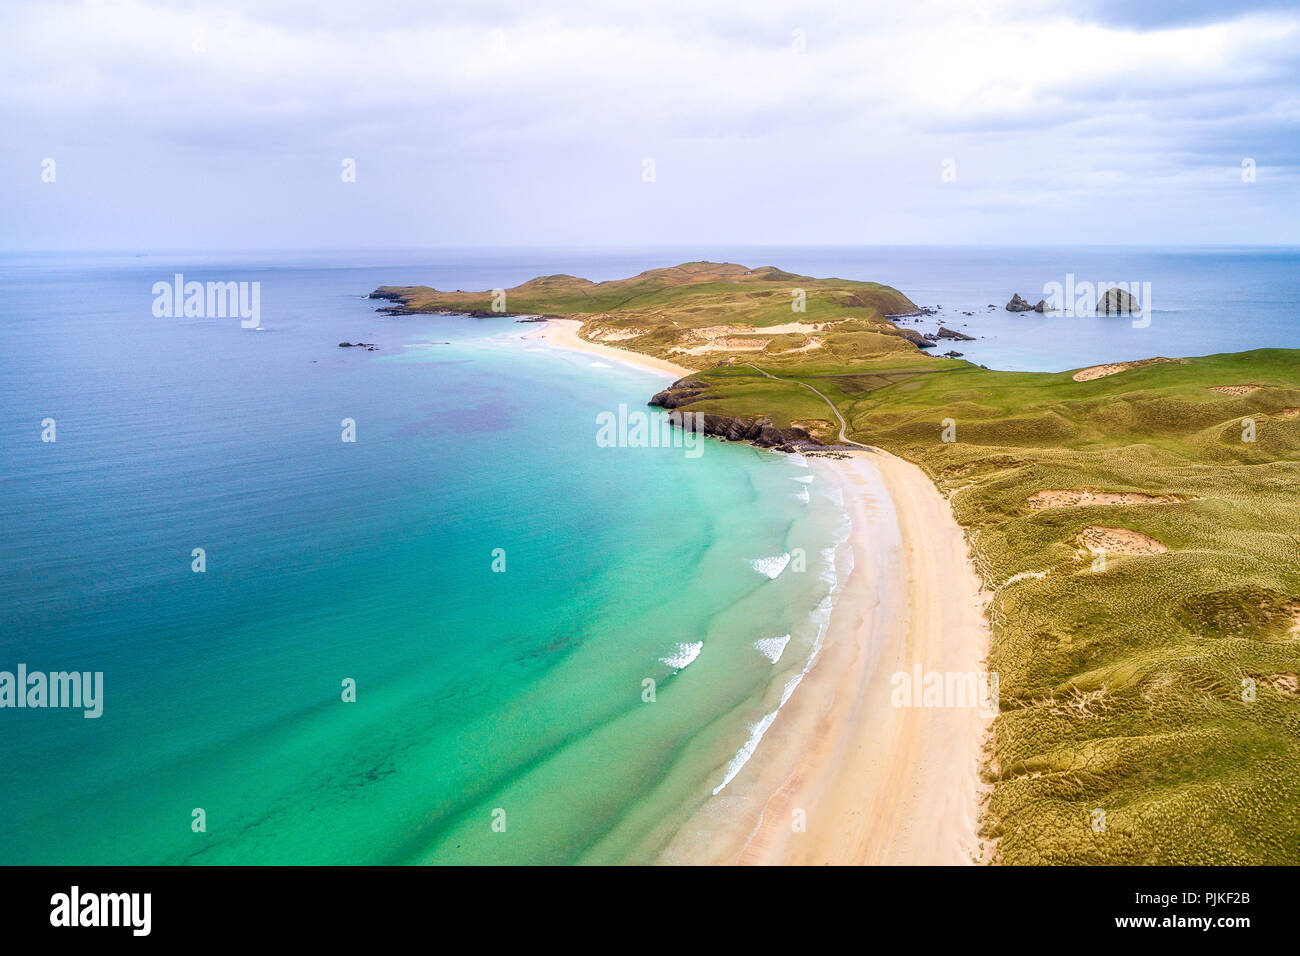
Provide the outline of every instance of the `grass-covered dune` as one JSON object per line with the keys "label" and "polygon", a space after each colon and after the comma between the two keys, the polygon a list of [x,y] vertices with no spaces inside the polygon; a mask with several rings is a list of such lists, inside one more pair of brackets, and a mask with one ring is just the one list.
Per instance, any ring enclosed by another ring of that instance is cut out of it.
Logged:
{"label": "grass-covered dune", "polygon": [[[915,305],[898,291],[875,283],[797,276],[772,267],[750,269],[742,265],[695,262],[645,272],[632,278],[597,283],[567,275],[540,277],[508,290],[475,292],[447,292],[424,287],[380,287],[371,296],[396,301],[403,310],[445,312],[561,315],[583,320],[603,336],[622,341],[621,336],[636,332],[635,350],[664,357],[675,347],[705,339],[689,337],[692,330],[742,324],[761,330],[796,322],[808,325],[856,319],[859,327],[895,337],[900,333],[884,316],[916,311]],[[794,345],[804,338],[803,333],[778,333]]]}
{"label": "grass-covered dune", "polygon": [[[992,597],[990,668],[1000,676],[1001,712],[995,723],[985,831],[999,840],[998,859],[1007,863],[1300,863],[1300,420],[1300,350],[1267,350],[1148,363],[1081,382],[1070,373],[1007,373],[929,356],[888,328],[885,314],[912,311],[911,303],[889,287],[791,276],[776,271],[690,264],[677,286],[669,269],[626,280],[644,291],[619,299],[619,283],[586,284],[598,307],[576,298],[582,280],[554,280],[555,300],[533,282],[537,295],[509,309],[583,318],[585,336],[610,328],[642,330],[617,345],[676,358],[698,369],[689,380],[708,384],[686,410],[771,419],[779,428],[797,422],[831,442],[843,416],[849,437],[919,463],[948,497]],[[737,334],[713,338],[745,349],[697,351],[688,330],[721,325],[781,326],[793,322],[822,322],[820,329],[783,332],[755,351]],[[444,293],[406,289],[407,308],[456,309]],[[808,313],[791,314],[791,288],[806,289]]]}
{"label": "grass-covered dune", "polygon": [[[987,831],[1000,839],[1000,858],[1012,863],[1300,863],[1300,700],[1297,696],[1300,646],[1300,351],[1267,350],[1145,366],[1088,382],[1075,382],[1070,374],[997,373],[958,362],[917,362],[885,358],[844,365],[812,362],[779,371],[789,383],[772,382],[746,366],[709,370],[691,377],[717,383],[714,409],[729,409],[733,390],[743,410],[786,408],[790,416],[810,416],[808,382],[833,401],[849,425],[848,436],[918,462],[949,497],[986,585],[993,591],[991,669],[999,672],[1002,709],[996,725]],[[1139,554],[1124,537],[1103,558],[1087,548],[1090,527],[1139,532],[1168,550]],[[1126,492],[1129,502],[1035,507],[1044,491]],[[1238,396],[1212,390],[1240,384],[1261,386]],[[1096,808],[1106,812],[1104,833],[1091,827]]]}

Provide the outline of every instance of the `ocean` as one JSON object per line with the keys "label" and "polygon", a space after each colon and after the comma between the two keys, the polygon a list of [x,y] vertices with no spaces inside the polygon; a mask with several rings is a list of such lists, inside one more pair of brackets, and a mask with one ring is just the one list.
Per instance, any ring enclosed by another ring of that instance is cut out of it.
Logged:
{"label": "ocean", "polygon": [[[697,447],[603,447],[597,415],[641,412],[664,376],[541,345],[513,318],[382,317],[365,294],[383,283],[487,290],[562,271],[601,281],[700,257],[888,283],[939,314],[911,327],[930,332],[941,323],[977,337],[951,346],[989,367],[1055,370],[1130,358],[1300,345],[1300,254],[1296,250],[800,249],[460,250],[259,254],[0,255],[5,357],[0,364],[0,671],[103,672],[102,716],[87,718],[80,709],[0,709],[0,863],[539,863],[652,861],[681,822],[730,783],[818,647],[838,584],[850,563],[843,503],[794,456],[708,441]],[[1152,323],[1139,329],[1126,319],[1006,314],[1002,307],[1014,291],[1032,301],[1071,272],[1082,281],[1151,283]],[[154,284],[185,281],[259,283],[260,329],[243,328],[239,319],[156,315]]]}

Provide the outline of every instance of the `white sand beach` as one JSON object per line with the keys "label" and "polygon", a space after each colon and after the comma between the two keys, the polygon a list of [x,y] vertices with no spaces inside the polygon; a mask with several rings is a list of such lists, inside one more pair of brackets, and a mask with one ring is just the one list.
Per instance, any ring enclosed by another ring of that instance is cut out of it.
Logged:
{"label": "white sand beach", "polygon": [[[876,448],[838,458],[809,458],[816,480],[839,483],[852,521],[853,566],[835,602],[820,655],[773,722],[753,756],[726,789],[710,798],[680,829],[660,855],[659,862],[687,864],[969,864],[983,861],[988,851],[977,836],[981,784],[979,774],[992,715],[979,706],[894,706],[895,674],[982,675],[989,635],[980,581],[968,557],[967,544],[946,500],[919,467]],[[550,344],[681,376],[692,371],[663,360],[579,338],[577,320],[550,320],[540,336]]]}
{"label": "white sand beach", "polygon": [[970,864],[984,861],[989,850],[977,836],[984,742],[992,717],[978,707],[898,707],[891,701],[895,673],[971,674],[982,670],[989,639],[980,582],[967,557],[966,543],[946,501],[918,467],[874,448],[845,459],[810,459],[817,477],[841,483],[853,522],[854,566],[835,604],[820,657],[778,715],[752,758],[727,789],[705,803],[660,856],[663,863],[851,865],[864,864]]}
{"label": "white sand beach", "polygon": [[582,325],[581,321],[568,319],[549,319],[539,332],[529,334],[528,338],[536,338],[555,346],[623,362],[637,367],[664,373],[676,379],[689,374],[694,370],[669,361],[611,345],[593,342],[581,337],[578,333]]}

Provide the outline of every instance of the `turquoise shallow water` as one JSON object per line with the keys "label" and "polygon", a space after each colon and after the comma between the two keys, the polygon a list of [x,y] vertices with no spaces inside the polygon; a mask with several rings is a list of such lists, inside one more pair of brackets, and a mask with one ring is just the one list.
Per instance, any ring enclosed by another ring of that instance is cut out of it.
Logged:
{"label": "turquoise shallow water", "polygon": [[[809,472],[778,454],[708,442],[695,459],[678,449],[599,447],[596,413],[641,408],[663,378],[521,340],[534,327],[506,319],[382,318],[361,294],[396,277],[391,269],[282,264],[104,261],[5,263],[7,361],[0,376],[4,394],[0,669],[103,671],[104,716],[91,720],[72,710],[0,710],[0,860],[7,863],[538,862],[650,859],[677,819],[708,797],[781,684],[806,661],[824,620],[829,550],[843,533],[841,508],[800,478]],[[256,333],[229,319],[156,319],[150,312],[152,282],[183,267],[187,278],[262,281],[262,328]],[[772,579],[751,562],[797,550],[809,556]],[[792,635],[776,664],[754,642]],[[379,343],[376,352],[338,349],[343,339]],[[40,441],[43,419],[57,420],[57,442]],[[343,418],[356,421],[357,442],[341,442]],[[206,549],[206,572],[191,571],[193,548]],[[356,680],[356,703],[341,700],[344,678]],[[192,832],[193,809],[205,810],[207,832]],[[505,573],[492,571],[494,549],[505,549]]]}
{"label": "turquoise shallow water", "polygon": [[[661,378],[522,340],[533,327],[506,319],[382,318],[362,295],[379,285],[425,282],[444,288],[488,289],[563,270],[600,280],[700,257],[891,283],[981,338],[958,347],[992,367],[1060,369],[1125,358],[1300,344],[1300,272],[1295,251],[651,249],[621,253],[510,251],[229,256],[0,257],[0,318],[6,343],[0,385],[0,669],[103,671],[106,695],[101,719],[61,710],[0,710],[0,863],[545,862],[650,860],[681,821],[733,773],[755,727],[810,657],[825,619],[843,510],[793,459],[711,441],[697,459],[677,449],[599,447],[596,414],[641,407]],[[1066,275],[1154,282],[1152,325],[977,313]],[[263,332],[242,329],[237,319],[155,318],[152,285],[180,271],[195,281],[260,281]],[[340,340],[377,342],[378,352],[338,349]],[[193,548],[206,548],[207,571],[191,572]],[[342,419],[356,421],[357,442],[340,441]],[[57,442],[40,441],[44,419],[57,421]],[[343,679],[356,680],[356,703],[341,701]],[[206,833],[191,830],[193,809],[206,811]],[[493,550],[505,549],[506,572],[492,572]],[[780,555],[804,553],[774,578]]]}

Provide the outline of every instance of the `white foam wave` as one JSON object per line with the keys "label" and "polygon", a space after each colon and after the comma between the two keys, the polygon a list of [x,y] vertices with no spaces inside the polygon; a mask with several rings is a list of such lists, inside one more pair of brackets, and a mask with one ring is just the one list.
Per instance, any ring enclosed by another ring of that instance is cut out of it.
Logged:
{"label": "white foam wave", "polygon": [[780,575],[788,565],[791,559],[791,555],[784,551],[781,555],[750,559],[748,564],[757,572],[766,576],[770,579],[774,579]]}
{"label": "white foam wave", "polygon": [[752,756],[763,736],[776,718],[778,711],[774,710],[751,726],[749,738],[728,763],[723,781],[711,792],[715,795],[722,791],[739,772]]}
{"label": "white foam wave", "polygon": [[[753,755],[765,734],[804,678],[811,670],[819,657],[834,608],[834,600],[840,583],[836,563],[842,547],[847,573],[852,573],[854,558],[851,547],[845,547],[852,534],[852,519],[846,512],[833,534],[834,545],[819,552],[825,563],[819,578],[828,586],[826,595],[810,613],[808,618],[816,625],[816,634],[803,668],[785,683],[777,707],[751,726],[749,737],[728,763],[722,781],[711,793],[718,794],[732,781]],[[776,664],[792,636],[787,634],[784,638],[770,638],[756,641],[754,646],[771,658]],[[753,559],[750,563],[759,571],[759,562],[771,562],[781,560],[777,558]],[[780,641],[780,650],[775,658],[767,651]],[[781,571],[790,560],[786,553],[780,566]]]}
{"label": "white foam wave", "polygon": [[662,662],[677,671],[682,670],[698,658],[702,650],[703,641],[691,643],[679,643],[675,645],[675,650],[669,657],[660,658]]}
{"label": "white foam wave", "polygon": [[764,638],[754,642],[754,647],[767,657],[773,664],[778,663],[791,638],[790,633],[780,637]]}
{"label": "white foam wave", "polygon": [[[783,689],[780,701],[775,710],[767,714],[751,727],[749,737],[728,764],[722,782],[711,792],[715,795],[725,788],[752,757],[763,737],[805,676],[811,669],[821,649],[825,630],[825,622],[820,622],[811,653],[801,672],[788,680]],[[818,611],[825,607],[825,618],[829,619],[831,600],[829,596],[819,605]]]}
{"label": "white foam wave", "polygon": [[814,475],[808,474],[810,475],[792,476],[789,480],[805,483],[811,483],[814,479]]}
{"label": "white foam wave", "polygon": [[819,553],[823,563],[819,572],[819,579],[828,584],[832,592],[837,587],[839,579],[835,561],[836,547],[822,549]]}
{"label": "white foam wave", "polygon": [[805,457],[799,454],[792,454],[788,456],[788,460],[793,464],[798,467],[806,468],[809,467],[808,463]]}

